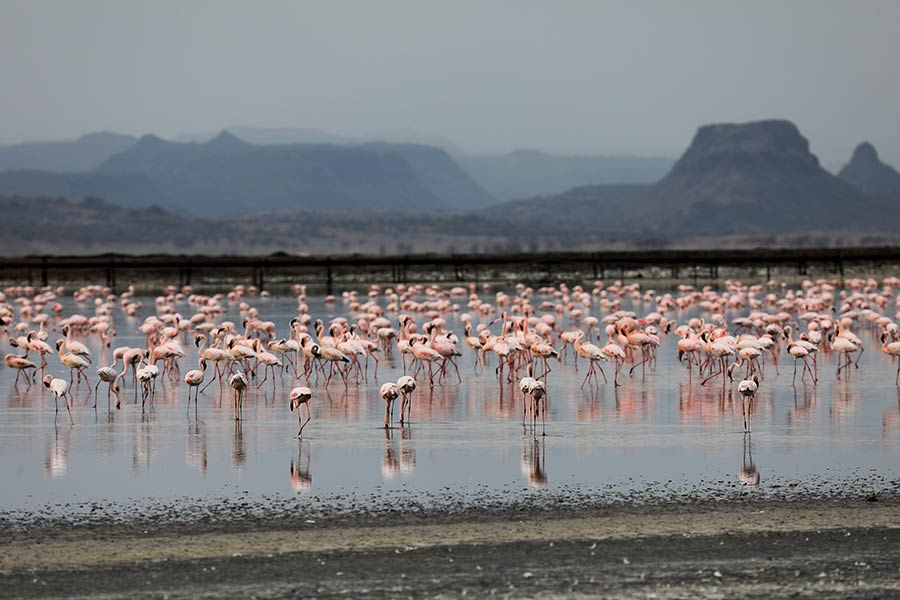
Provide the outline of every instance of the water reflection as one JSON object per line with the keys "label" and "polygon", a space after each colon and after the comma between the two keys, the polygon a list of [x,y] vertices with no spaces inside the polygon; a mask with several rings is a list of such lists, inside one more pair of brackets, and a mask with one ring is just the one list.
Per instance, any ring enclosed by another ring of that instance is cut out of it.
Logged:
{"label": "water reflection", "polygon": [[882,422],[882,434],[885,439],[900,437],[900,409],[900,388],[898,388],[896,406],[888,409],[883,413]]}
{"label": "water reflection", "polygon": [[290,483],[293,490],[298,493],[306,492],[311,488],[312,482],[310,471],[310,446],[308,441],[298,440],[298,451],[296,460],[292,459],[290,467]]}
{"label": "water reflection", "polygon": [[523,443],[520,464],[521,472],[527,479],[530,486],[534,488],[545,488],[548,484],[548,479],[545,464],[545,438],[542,436],[525,436]]}
{"label": "water reflection", "polygon": [[[27,506],[90,497],[130,498],[139,486],[165,497],[192,494],[198,489],[224,489],[252,468],[253,491],[262,494],[285,489],[282,462],[267,459],[284,451],[281,441],[297,432],[286,404],[292,375],[276,373],[275,384],[247,390],[245,420],[232,428],[231,390],[225,383],[213,382],[194,408],[184,404],[188,391],[174,374],[161,374],[152,400],[142,415],[130,371],[122,381],[124,403],[119,411],[86,413],[93,404],[93,388],[73,388],[75,429],[61,419],[54,430],[54,399],[40,386],[13,388],[15,371],[0,371],[0,393],[6,389],[6,403],[0,410],[0,480],[16,482],[1,493],[8,506]],[[317,481],[317,496],[373,480],[402,478],[413,489],[431,490],[458,481],[496,488],[518,480],[517,462],[529,486],[547,487],[544,439],[519,438],[523,404],[517,381],[497,380],[495,355],[483,374],[473,374],[474,354],[461,345],[463,384],[420,385],[412,400],[413,427],[386,431],[383,448],[376,427],[384,410],[378,386],[403,374],[400,354],[380,363],[377,383],[370,368],[369,384],[345,386],[334,381],[328,389],[313,384],[312,431],[327,431],[331,443],[317,442],[317,460],[326,465],[355,461],[358,466]],[[648,365],[646,377],[621,375],[620,386],[580,387],[586,365],[555,364],[547,382],[552,411],[547,416],[556,464],[576,484],[594,485],[655,476],[675,462],[687,473],[712,473],[732,483],[741,403],[735,383],[723,386],[721,379],[704,386],[677,361],[674,337],[663,338],[655,368]],[[791,364],[780,378],[770,360],[754,404],[754,425],[767,440],[758,457],[783,456],[767,474],[767,481],[822,472],[826,468],[852,470],[878,468],[894,474],[900,434],[900,400],[893,385],[895,369],[879,352],[867,352],[850,382],[832,377],[834,358],[823,345],[820,383],[791,386]],[[299,443],[291,464],[291,489],[310,490],[310,447]],[[270,299],[264,313],[283,331],[295,311],[294,299]],[[122,320],[116,345],[142,348],[146,338],[135,333],[142,320]],[[68,472],[68,464],[92,466],[99,455],[112,476],[98,481]],[[759,481],[747,438],[740,482],[752,486]],[[113,362],[92,339],[85,339],[101,365]],[[219,457],[231,450],[231,465],[208,465],[208,451]],[[196,348],[188,341],[182,369],[195,367]],[[621,458],[597,471],[597,457],[612,452]],[[48,374],[68,379],[68,373],[51,358]],[[220,320],[241,321],[235,303]],[[352,315],[337,302],[327,317]],[[449,328],[460,329],[459,317],[448,315]],[[859,334],[874,345],[875,335],[865,328]],[[322,311],[321,299],[309,299],[313,311]],[[558,316],[558,329],[568,329],[566,316]],[[870,442],[881,438],[882,447],[873,449]],[[192,309],[185,303],[179,309],[184,315]],[[131,476],[135,485],[118,485]],[[48,478],[64,477],[64,486]],[[378,462],[381,478],[373,472]]]}
{"label": "water reflection", "polygon": [[385,480],[394,479],[399,472],[399,446],[393,435],[393,430],[385,427],[384,431],[385,439],[384,454],[381,461],[381,470],[382,476]]}
{"label": "water reflection", "polygon": [[410,473],[414,471],[416,464],[416,453],[415,446],[413,442],[413,430],[408,427],[401,430],[400,435],[401,439],[400,468],[401,472],[406,473]]}
{"label": "water reflection", "polygon": [[695,423],[708,424],[719,422],[725,414],[740,410],[740,404],[734,402],[734,396],[730,387],[688,385],[681,383],[679,393],[679,413],[682,423]]}
{"label": "water reflection", "polygon": [[151,417],[150,413],[145,412],[141,414],[141,420],[137,425],[133,441],[132,466],[134,470],[149,469],[153,452],[151,440]]}
{"label": "water reflection", "polygon": [[744,434],[743,439],[743,455],[742,464],[740,472],[740,481],[742,485],[749,486],[758,486],[760,483],[760,474],[753,460],[752,453],[752,442],[751,435],[749,432]]}
{"label": "water reflection", "polygon": [[414,471],[416,464],[416,452],[413,440],[413,431],[411,427],[406,427],[399,430],[388,428],[384,429],[385,442],[384,453],[381,462],[381,471],[383,479],[387,480],[394,479],[398,473],[410,474]]}
{"label": "water reflection", "polygon": [[816,407],[816,386],[808,386],[804,384],[802,387],[793,386],[793,403],[788,412],[787,421],[789,427],[797,425],[808,425]]}
{"label": "water reflection", "polygon": [[188,423],[187,443],[185,456],[186,464],[199,470],[202,474],[206,473],[208,464],[207,451],[207,443],[205,427],[198,421],[193,421]]}
{"label": "water reflection", "polygon": [[243,470],[246,465],[246,447],[243,435],[243,421],[239,420],[234,420],[234,431],[232,447],[232,465],[234,470],[239,471]]}
{"label": "water reflection", "polygon": [[625,422],[646,422],[652,413],[657,401],[657,389],[644,385],[638,385],[625,388],[615,388],[615,413],[618,420]]}
{"label": "water reflection", "polygon": [[831,408],[831,420],[833,425],[839,425],[852,415],[860,398],[860,391],[857,384],[851,382],[846,379],[842,379],[834,384]]}
{"label": "water reflection", "polygon": [[44,470],[47,476],[54,478],[62,477],[66,475],[68,470],[68,461],[70,442],[70,436],[73,426],[67,423],[62,427],[55,427],[52,435],[47,445],[47,450],[45,454],[44,466]]}

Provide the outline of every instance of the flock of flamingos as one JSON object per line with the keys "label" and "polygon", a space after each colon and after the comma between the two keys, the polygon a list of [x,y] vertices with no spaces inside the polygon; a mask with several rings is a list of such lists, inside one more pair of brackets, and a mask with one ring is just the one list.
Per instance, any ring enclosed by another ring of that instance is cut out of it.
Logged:
{"label": "flock of flamingos", "polygon": [[[547,403],[547,379],[560,363],[587,364],[581,386],[620,385],[628,378],[645,376],[655,368],[657,350],[667,337],[675,336],[678,359],[695,385],[735,385],[742,398],[743,429],[750,431],[754,395],[784,360],[792,361],[792,382],[818,383],[822,358],[833,357],[834,377],[850,379],[865,348],[855,331],[871,327],[889,358],[900,358],[900,312],[900,278],[847,280],[842,288],[833,280],[805,281],[798,289],[774,283],[749,286],[730,280],[720,289],[681,285],[669,292],[644,291],[638,283],[531,289],[519,283],[513,292],[492,292],[489,287],[371,286],[324,299],[326,309],[343,301],[350,316],[324,321],[311,316],[305,286],[293,286],[298,312],[284,332],[260,313],[268,293],[238,285],[226,294],[205,295],[171,286],[148,307],[130,290],[118,295],[103,287],[82,287],[72,294],[78,313],[65,315],[62,289],[17,287],[0,292],[0,323],[14,352],[5,356],[6,367],[17,370],[15,385],[36,383],[38,371],[43,385],[54,395],[57,414],[62,400],[73,423],[71,395],[83,380],[96,410],[100,384],[107,386],[107,410],[120,409],[125,388],[131,385],[135,405],[140,392],[142,408],[153,399],[158,378],[187,385],[187,410],[211,384],[231,388],[235,420],[241,419],[245,392],[290,377],[296,385],[289,391],[289,408],[297,413],[300,437],[311,416],[309,405],[317,386],[352,386],[378,379],[379,357],[399,354],[405,375],[379,387],[385,403],[384,427],[393,427],[395,401],[400,400],[399,419],[401,427],[412,419],[416,386],[437,385],[452,377],[462,382],[460,363],[466,346],[475,373],[492,369],[501,386],[516,385],[522,396],[522,425],[544,432]],[[146,342],[138,347],[116,346],[115,306],[131,318],[148,314],[138,328]],[[90,339],[111,352],[112,364],[97,367],[85,342]],[[191,346],[196,346],[197,367],[182,374],[181,368]],[[623,298],[648,310],[643,314],[622,310]],[[465,327],[461,338],[446,325],[450,315]],[[242,317],[239,322],[224,320],[234,306]],[[678,321],[691,308],[698,316]],[[900,385],[900,359],[895,380]],[[746,315],[727,320],[726,314]]]}

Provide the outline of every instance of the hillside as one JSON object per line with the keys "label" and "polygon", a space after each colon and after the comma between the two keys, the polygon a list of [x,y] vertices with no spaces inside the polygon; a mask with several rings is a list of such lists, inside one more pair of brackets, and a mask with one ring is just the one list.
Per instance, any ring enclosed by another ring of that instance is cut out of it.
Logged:
{"label": "hillside", "polygon": [[114,251],[149,252],[160,251],[175,251],[192,246],[195,240],[223,234],[222,227],[199,220],[184,219],[156,207],[141,209],[128,209],[99,199],[71,200],[56,198],[0,197],[0,207],[7,222],[14,225],[0,240],[0,253],[5,256],[36,254],[93,254]]}
{"label": "hillside", "polygon": [[438,148],[408,144],[370,144],[359,146],[322,144],[249,144],[226,131],[203,143],[178,143],[147,134],[124,151],[111,156],[90,172],[66,176],[46,171],[0,172],[0,193],[36,196],[61,196],[73,198],[99,196],[126,206],[160,205],[173,210],[204,216],[220,216],[272,210],[312,211],[326,209],[364,209],[444,211],[480,208],[494,201],[446,152]]}
{"label": "hillside", "polygon": [[478,209],[498,202],[482,187],[444,150],[437,147],[418,144],[406,144],[377,142],[366,144],[366,148],[373,148],[390,153],[397,153],[408,162],[418,180],[444,203],[444,209],[457,210]]}
{"label": "hillside", "polygon": [[0,172],[0,195],[36,197],[62,197],[74,199],[89,197],[98,197],[125,207],[146,207],[155,205],[171,209],[175,208],[165,193],[149,178],[143,174],[129,173],[61,173],[32,170],[21,170]]}
{"label": "hillside", "polygon": [[125,150],[135,143],[136,139],[131,136],[105,132],[85,134],[75,140],[47,142],[33,142],[4,146],[0,146],[0,171],[19,170],[42,170],[60,172],[81,172],[88,171],[96,167],[109,157]]}
{"label": "hillside", "polygon": [[869,219],[859,209],[872,204],[854,189],[822,168],[816,156],[810,152],[808,142],[792,123],[780,119],[740,124],[715,124],[701,127],[686,151],[666,176],[642,195],[630,217],[662,232],[675,230],[719,234],[829,229],[843,227],[851,221],[859,225],[878,224],[878,218]]}
{"label": "hillside", "polygon": [[534,234],[550,233],[554,234],[579,233],[609,234],[615,236],[626,236],[630,234],[628,218],[633,203],[649,188],[645,185],[602,185],[578,187],[561,194],[504,202],[481,212],[481,216],[496,223]]}
{"label": "hillside", "polygon": [[560,193],[577,187],[606,184],[645,184],[655,182],[664,176],[675,161],[667,158],[647,158],[616,156],[562,156],[527,150],[520,150],[501,156],[459,155],[456,159],[483,187],[496,197],[506,200]]}
{"label": "hillside", "polygon": [[660,243],[701,235],[715,237],[835,232],[841,231],[882,232],[900,226],[900,213],[896,209],[900,194],[878,196],[861,193],[823,169],[804,138],[793,124],[786,121],[764,121],[744,124],[721,124],[701,127],[689,147],[667,175],[657,183],[649,186],[585,186],[560,194],[504,203],[483,212],[491,218],[503,218],[522,227],[545,231],[555,229],[573,234],[590,232],[608,237],[654,240]]}
{"label": "hillside", "polygon": [[881,161],[874,146],[866,141],[857,146],[850,161],[840,172],[838,177],[856,189],[869,194],[900,194],[900,173],[889,165]]}

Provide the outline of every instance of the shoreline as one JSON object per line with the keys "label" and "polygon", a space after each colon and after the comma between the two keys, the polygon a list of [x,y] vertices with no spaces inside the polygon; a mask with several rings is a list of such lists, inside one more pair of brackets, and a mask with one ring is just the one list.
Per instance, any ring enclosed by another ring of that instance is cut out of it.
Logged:
{"label": "shoreline", "polygon": [[[330,595],[323,590],[354,590],[357,594],[393,597],[398,580],[410,586],[408,596],[459,595],[468,585],[484,591],[499,586],[514,572],[517,584],[527,587],[544,582],[544,592],[565,590],[564,582],[585,581],[603,555],[603,566],[627,573],[631,563],[656,570],[655,582],[596,579],[594,592],[644,595],[672,589],[700,597],[715,597],[725,583],[738,584],[734,574],[726,580],[713,574],[729,572],[746,560],[764,565],[744,573],[741,584],[776,598],[792,589],[793,581],[783,590],[765,575],[773,554],[790,554],[779,559],[819,565],[835,560],[868,564],[867,577],[872,578],[872,556],[883,560],[879,595],[900,592],[896,566],[900,557],[900,499],[890,497],[873,503],[857,498],[815,500],[719,502],[713,499],[673,504],[596,506],[572,511],[546,506],[543,510],[495,512],[472,506],[465,512],[443,515],[398,515],[330,521],[296,520],[197,522],[173,528],[162,522],[148,529],[124,526],[75,528],[61,526],[40,529],[28,536],[0,541],[0,596],[31,597],[66,595],[76,592],[88,596],[112,594],[188,597],[197,595],[199,581],[209,580],[202,593],[216,597],[255,595],[282,597]],[[850,591],[823,566],[803,569],[811,585],[822,586],[830,577],[843,598]],[[464,556],[475,562],[464,587],[457,587],[459,565],[446,556]],[[697,578],[692,561],[706,552],[707,578]],[[431,570],[420,571],[419,560],[437,561]],[[320,565],[319,572],[294,570],[300,565]],[[707,595],[703,587],[711,584],[718,591]],[[374,587],[370,578],[376,574],[384,575]]]}

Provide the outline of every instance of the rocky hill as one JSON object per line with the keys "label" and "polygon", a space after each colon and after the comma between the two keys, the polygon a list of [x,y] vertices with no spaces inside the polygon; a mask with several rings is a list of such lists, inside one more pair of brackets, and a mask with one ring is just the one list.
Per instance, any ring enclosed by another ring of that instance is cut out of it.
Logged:
{"label": "rocky hill", "polygon": [[636,201],[629,216],[648,227],[662,231],[669,230],[717,234],[785,231],[803,229],[816,230],[843,227],[852,219],[861,224],[859,210],[866,202],[861,194],[823,168],[794,124],[782,119],[739,124],[716,124],[701,127],[688,148],[669,173]]}
{"label": "rocky hill", "polygon": [[857,146],[850,161],[840,172],[838,177],[856,189],[869,194],[900,194],[900,173],[889,165],[881,161],[874,146],[868,142],[863,142]]}
{"label": "rocky hill", "polygon": [[841,231],[880,231],[900,225],[900,215],[894,208],[895,197],[864,194],[822,168],[807,141],[792,123],[781,119],[741,124],[718,124],[700,127],[689,147],[664,178],[650,186],[587,186],[561,194],[505,203],[489,210],[486,214],[508,214],[513,221],[522,221],[536,227],[553,223],[572,231],[590,231],[659,240],[680,239],[694,235],[722,236]]}

